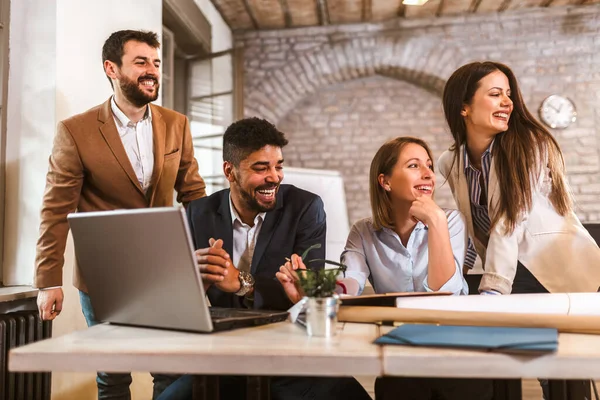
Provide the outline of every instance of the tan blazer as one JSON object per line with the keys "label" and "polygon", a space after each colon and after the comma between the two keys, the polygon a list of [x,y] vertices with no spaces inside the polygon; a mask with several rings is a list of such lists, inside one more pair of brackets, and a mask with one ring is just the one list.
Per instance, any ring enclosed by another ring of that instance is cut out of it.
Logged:
{"label": "tan blazer", "polygon": [[[506,236],[501,229],[505,224],[501,219],[491,231],[487,247],[478,240],[474,234],[468,183],[464,171],[464,161],[462,156],[458,158],[458,162],[454,162],[455,151],[445,151],[438,160],[438,168],[449,184],[458,208],[466,217],[469,234],[474,241],[477,252],[482,260],[485,272],[478,290],[496,290],[503,294],[511,293],[513,281],[516,273],[517,261],[521,262],[549,292],[596,292],[600,286],[600,250],[593,239],[573,212],[563,216],[557,213],[548,197],[551,187],[551,179],[547,170],[543,170],[534,185],[532,196],[532,207],[529,213],[524,214],[512,234]],[[494,164],[492,159],[489,181],[488,210],[497,209],[500,191]],[[461,146],[459,155],[464,153]]]}
{"label": "tan blazer", "polygon": [[[64,253],[69,227],[66,217],[68,213],[120,209],[173,206],[174,189],[178,193],[177,201],[184,203],[205,196],[205,184],[198,172],[198,166],[194,156],[192,141],[188,120],[185,116],[174,111],[151,104],[153,136],[154,166],[150,186],[145,194],[142,190],[122,143],[112,113],[109,99],[105,103],[59,123],[50,159],[41,214],[40,236],[37,245],[34,285],[39,288],[61,286],[63,282]],[[76,266],[72,283],[79,289],[87,291]]]}

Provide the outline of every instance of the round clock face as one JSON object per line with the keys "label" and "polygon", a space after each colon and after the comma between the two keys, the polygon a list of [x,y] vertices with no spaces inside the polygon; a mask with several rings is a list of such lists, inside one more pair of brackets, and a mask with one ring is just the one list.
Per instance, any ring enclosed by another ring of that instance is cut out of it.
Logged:
{"label": "round clock face", "polygon": [[539,112],[541,120],[551,128],[558,129],[562,129],[567,128],[570,124],[576,120],[577,113],[573,102],[567,98],[559,95],[551,95],[542,102]]}

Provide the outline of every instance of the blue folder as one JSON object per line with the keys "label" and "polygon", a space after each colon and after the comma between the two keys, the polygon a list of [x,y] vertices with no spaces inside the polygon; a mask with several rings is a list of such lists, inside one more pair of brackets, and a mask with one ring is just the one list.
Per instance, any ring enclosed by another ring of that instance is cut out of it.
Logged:
{"label": "blue folder", "polygon": [[375,344],[442,347],[476,349],[481,350],[507,352],[520,352],[529,353],[552,352],[556,351],[558,346],[558,330],[551,328],[523,328],[501,327],[465,326],[448,326],[421,324],[404,324],[375,340]]}

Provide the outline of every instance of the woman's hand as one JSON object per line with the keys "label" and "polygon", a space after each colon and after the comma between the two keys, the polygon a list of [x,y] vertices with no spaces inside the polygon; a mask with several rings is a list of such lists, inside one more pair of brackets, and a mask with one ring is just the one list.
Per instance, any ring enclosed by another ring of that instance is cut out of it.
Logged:
{"label": "woman's hand", "polygon": [[414,200],[409,211],[409,215],[414,219],[422,222],[428,227],[437,225],[441,222],[445,222],[447,226],[447,220],[445,212],[436,204],[431,196],[421,196]]}

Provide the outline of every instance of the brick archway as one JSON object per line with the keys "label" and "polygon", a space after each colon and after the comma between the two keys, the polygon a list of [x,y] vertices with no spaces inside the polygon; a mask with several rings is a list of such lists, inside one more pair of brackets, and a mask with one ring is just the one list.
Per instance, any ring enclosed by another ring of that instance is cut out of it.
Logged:
{"label": "brick archway", "polygon": [[290,58],[284,66],[268,70],[263,78],[246,87],[245,102],[245,116],[259,115],[266,118],[276,124],[303,98],[326,86],[377,74],[405,81],[434,93],[441,95],[446,78],[459,66],[465,62],[465,56],[458,48],[429,39],[380,36],[374,37],[363,37],[342,41],[325,43],[314,50],[302,53]]}

